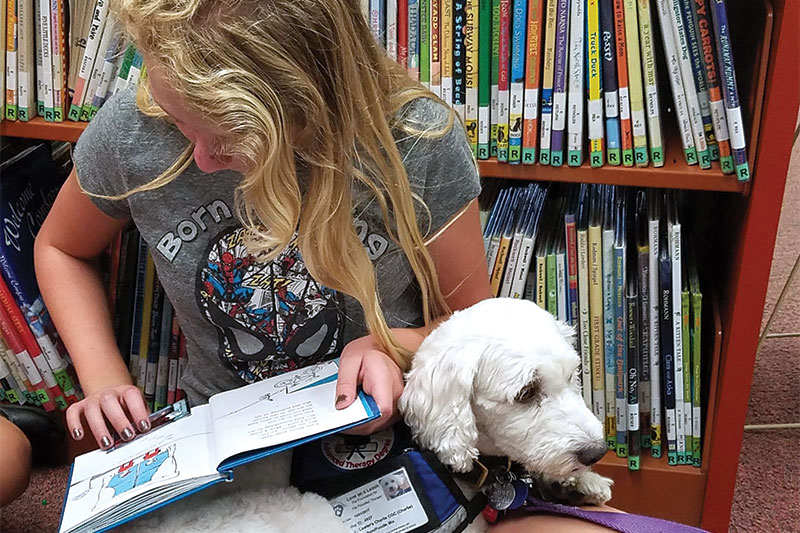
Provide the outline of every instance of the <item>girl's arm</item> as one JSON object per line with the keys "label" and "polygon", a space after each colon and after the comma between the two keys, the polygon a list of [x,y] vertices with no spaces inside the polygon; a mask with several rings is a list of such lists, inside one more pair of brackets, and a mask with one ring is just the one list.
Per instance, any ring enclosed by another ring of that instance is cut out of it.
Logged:
{"label": "girl's arm", "polygon": [[[474,200],[428,242],[428,248],[436,267],[441,290],[450,308],[455,311],[466,308],[491,296],[488,273],[479,218],[478,201]],[[395,410],[396,403],[403,389],[403,373],[386,353],[382,351],[370,335],[351,341],[342,352],[337,386],[337,408],[347,407],[355,398],[358,384],[377,401],[382,417],[348,432],[366,435],[376,432],[394,422],[397,417]],[[393,328],[392,332],[399,343],[412,352],[416,352],[423,340],[447,316],[436,318],[433,323],[421,328]]]}
{"label": "girl's arm", "polygon": [[80,189],[74,169],[62,188],[35,241],[35,267],[38,284],[51,316],[71,356],[86,398],[70,407],[67,412],[67,423],[75,439],[83,438],[82,415],[86,420],[100,447],[107,448],[112,441],[106,418],[123,438],[133,438],[134,432],[129,416],[142,431],[150,428],[147,422],[148,412],[139,389],[133,386],[128,370],[119,352],[114,335],[104,286],[95,261],[114,236],[126,226],[129,221],[112,218],[100,211]]}

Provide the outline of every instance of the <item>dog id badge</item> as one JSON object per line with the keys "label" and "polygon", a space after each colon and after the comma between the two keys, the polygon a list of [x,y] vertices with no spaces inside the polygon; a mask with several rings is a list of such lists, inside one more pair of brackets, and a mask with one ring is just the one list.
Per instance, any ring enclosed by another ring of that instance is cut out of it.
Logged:
{"label": "dog id badge", "polygon": [[372,468],[368,480],[361,478],[356,486],[341,494],[329,499],[335,514],[353,533],[426,533],[441,525],[412,463],[401,456]]}

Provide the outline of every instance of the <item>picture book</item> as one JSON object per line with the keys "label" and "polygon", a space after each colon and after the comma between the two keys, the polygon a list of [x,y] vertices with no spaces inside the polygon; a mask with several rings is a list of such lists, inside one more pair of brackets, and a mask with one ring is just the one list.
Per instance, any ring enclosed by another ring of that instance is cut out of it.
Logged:
{"label": "picture book", "polygon": [[190,411],[178,407],[169,414],[173,419],[128,442],[122,442],[107,451],[97,450],[77,457],[73,463],[59,529],[60,533],[104,531],[194,492],[220,482],[233,480],[233,469],[247,463],[360,424],[379,417],[378,408],[371,397],[359,392],[359,400],[342,410],[334,409],[338,361],[327,361],[212,396],[208,404],[192,407]]}

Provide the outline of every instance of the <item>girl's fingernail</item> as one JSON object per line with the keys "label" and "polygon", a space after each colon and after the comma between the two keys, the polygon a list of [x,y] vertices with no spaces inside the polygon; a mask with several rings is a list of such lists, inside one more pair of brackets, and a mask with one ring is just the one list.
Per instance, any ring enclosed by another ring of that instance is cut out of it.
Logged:
{"label": "girl's fingernail", "polygon": [[105,449],[106,448],[110,447],[112,444],[111,438],[107,436],[103,436],[101,440],[101,448]]}
{"label": "girl's fingernail", "polygon": [[121,434],[122,438],[126,441],[131,440],[134,436],[134,431],[130,428],[127,427],[122,430]]}
{"label": "girl's fingernail", "polygon": [[81,439],[83,436],[83,432],[81,428],[74,428],[72,431],[73,437],[77,440]]}
{"label": "girl's fingernail", "polygon": [[148,420],[144,419],[138,422],[138,427],[139,427],[141,431],[145,432],[149,430],[150,428],[150,423]]}
{"label": "girl's fingernail", "polygon": [[336,406],[338,406],[346,402],[347,400],[347,395],[345,394],[339,394],[336,400]]}

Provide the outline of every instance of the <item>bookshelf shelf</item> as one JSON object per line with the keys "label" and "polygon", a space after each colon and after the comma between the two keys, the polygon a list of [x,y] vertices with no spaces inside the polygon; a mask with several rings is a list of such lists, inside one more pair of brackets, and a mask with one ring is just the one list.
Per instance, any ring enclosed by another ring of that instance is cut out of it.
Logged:
{"label": "bookshelf shelf", "polygon": [[59,123],[45,121],[42,117],[37,117],[27,122],[15,121],[5,121],[0,122],[0,135],[6,136],[69,142],[76,142],[78,138],[85,128],[88,123],[67,121]]}
{"label": "bookshelf shelf", "polygon": [[484,177],[565,182],[587,182],[629,186],[718,191],[741,193],[746,190],[747,184],[737,180],[735,176],[722,174],[716,162],[711,170],[701,170],[696,166],[690,166],[685,163],[682,159],[672,159],[663,167],[658,168],[652,167],[639,168],[606,165],[599,168],[592,168],[585,162],[581,167],[530,165],[513,165],[492,160],[479,161],[480,174]]}

